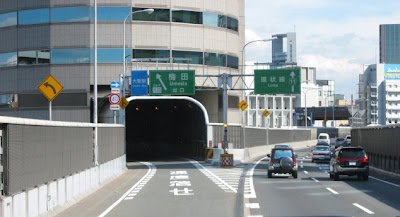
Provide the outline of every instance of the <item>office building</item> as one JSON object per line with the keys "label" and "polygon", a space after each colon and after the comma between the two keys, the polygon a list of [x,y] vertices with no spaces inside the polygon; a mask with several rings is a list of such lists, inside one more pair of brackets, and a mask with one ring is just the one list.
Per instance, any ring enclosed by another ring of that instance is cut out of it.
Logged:
{"label": "office building", "polygon": [[379,32],[380,52],[379,54],[380,58],[379,63],[394,64],[400,64],[400,24],[383,24],[379,26]]}
{"label": "office building", "polygon": [[272,41],[272,62],[271,67],[273,68],[288,65],[295,65],[297,64],[296,55],[296,33],[292,32],[293,33],[280,34],[276,34],[271,36],[276,38],[276,39]]}
{"label": "office building", "polygon": [[357,100],[358,106],[361,110],[365,110],[365,125],[375,124],[386,125],[400,123],[400,64],[373,64],[368,66],[359,78],[359,99]]}
{"label": "office building", "polygon": [[[173,69],[193,69],[197,75],[214,75],[223,73],[238,74],[244,42],[244,0],[221,0],[209,1],[205,0],[187,1],[159,0],[150,1],[146,0],[129,1],[118,0],[116,1],[99,1],[98,8],[97,42],[98,46],[98,77],[98,91],[100,118],[109,116],[107,97],[110,93],[110,82],[119,80],[124,68],[122,63],[125,57],[127,64],[126,75],[131,75],[130,70]],[[63,86],[63,90],[52,102],[53,120],[91,122],[94,76],[94,2],[89,0],[69,1],[51,0],[47,1],[5,0],[0,2],[0,115],[45,119],[49,119],[49,101],[39,92],[38,87],[48,75],[53,75]],[[219,106],[222,93],[216,90],[214,91],[199,91],[193,96],[206,107],[211,122],[222,122],[222,110]],[[239,91],[229,91],[229,112],[230,122],[240,123],[241,119],[236,105],[243,94]],[[196,78],[196,88],[215,87],[215,81],[211,82],[205,78]],[[125,17],[128,17],[126,24],[126,53],[123,57],[123,24]],[[139,11],[151,8],[155,10],[150,14]],[[132,16],[128,15],[135,12]]]}

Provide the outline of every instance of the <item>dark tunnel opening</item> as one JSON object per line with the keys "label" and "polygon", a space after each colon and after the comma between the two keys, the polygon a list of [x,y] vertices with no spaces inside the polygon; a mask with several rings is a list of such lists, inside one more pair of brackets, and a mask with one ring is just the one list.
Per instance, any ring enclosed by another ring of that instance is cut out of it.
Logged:
{"label": "dark tunnel opening", "polygon": [[168,157],[186,157],[196,159],[203,159],[205,154],[205,150],[207,138],[207,125],[205,119],[205,115],[201,108],[194,102],[184,99],[136,99],[131,101],[126,110],[126,146],[127,160],[130,161]]}

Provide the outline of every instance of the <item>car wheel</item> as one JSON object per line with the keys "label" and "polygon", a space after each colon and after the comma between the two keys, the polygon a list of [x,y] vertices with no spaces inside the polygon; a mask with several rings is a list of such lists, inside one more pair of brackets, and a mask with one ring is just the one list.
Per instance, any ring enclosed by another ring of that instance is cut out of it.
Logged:
{"label": "car wheel", "polygon": [[313,158],[311,162],[314,163],[314,162]]}
{"label": "car wheel", "polygon": [[368,181],[369,177],[368,175],[365,175],[362,177],[364,181]]}
{"label": "car wheel", "polygon": [[330,179],[333,179],[334,177],[332,173],[329,173]]}
{"label": "car wheel", "polygon": [[339,174],[335,173],[333,174],[334,180],[335,181],[339,181]]}
{"label": "car wheel", "polygon": [[297,178],[298,176],[298,172],[296,171],[292,173],[293,178]]}
{"label": "car wheel", "polygon": [[268,178],[272,178],[272,172],[270,171],[268,171]]}

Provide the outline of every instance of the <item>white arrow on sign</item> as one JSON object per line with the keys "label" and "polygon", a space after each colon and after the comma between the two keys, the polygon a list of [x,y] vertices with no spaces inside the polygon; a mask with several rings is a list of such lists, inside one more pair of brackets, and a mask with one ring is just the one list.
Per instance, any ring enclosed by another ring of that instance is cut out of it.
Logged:
{"label": "white arrow on sign", "polygon": [[292,92],[294,92],[294,90],[295,78],[294,80],[295,74],[293,70],[290,75],[291,79],[290,78],[290,82],[292,85]]}
{"label": "white arrow on sign", "polygon": [[160,74],[156,74],[156,79],[158,79],[163,87],[165,91],[166,89],[167,91],[167,89],[161,78],[161,75]]}

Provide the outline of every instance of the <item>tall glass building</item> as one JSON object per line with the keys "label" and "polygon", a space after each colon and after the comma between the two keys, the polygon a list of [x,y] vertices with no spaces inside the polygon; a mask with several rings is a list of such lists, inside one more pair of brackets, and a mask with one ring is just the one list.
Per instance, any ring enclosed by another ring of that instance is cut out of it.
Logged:
{"label": "tall glass building", "polygon": [[383,24],[379,26],[380,46],[380,63],[396,64],[400,64],[400,24]]}
{"label": "tall glass building", "polygon": [[[120,80],[120,74],[123,74],[123,59],[126,58],[127,66],[126,74],[130,75],[130,70],[143,69],[194,69],[196,74],[213,75],[223,73],[240,74],[239,63],[241,59],[244,42],[244,0],[204,0],[188,1],[166,0],[106,1],[98,0],[98,77],[99,109],[104,109],[110,93],[110,82]],[[51,0],[30,1],[26,0],[1,0],[0,5],[0,115],[44,119],[49,119],[48,100],[39,92],[38,87],[47,76],[52,75],[63,85],[64,89],[52,102],[53,120],[91,122],[94,76],[94,1],[84,0],[69,1]],[[211,122],[221,122],[222,118],[220,105],[221,91],[198,91],[193,97],[200,101],[207,109]],[[237,91],[232,91],[228,94],[231,122],[240,122],[240,114],[236,106],[242,94]],[[153,7],[154,13],[136,13],[128,17],[126,24],[126,55],[123,57],[123,21],[130,13]],[[196,78],[196,88],[211,87],[215,82],[205,81],[207,78]]]}

